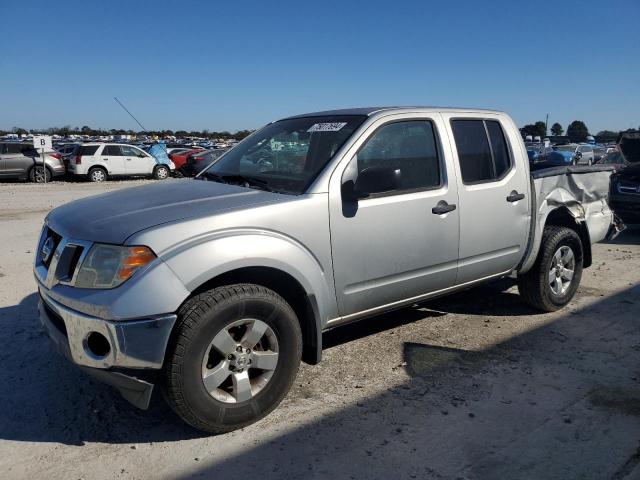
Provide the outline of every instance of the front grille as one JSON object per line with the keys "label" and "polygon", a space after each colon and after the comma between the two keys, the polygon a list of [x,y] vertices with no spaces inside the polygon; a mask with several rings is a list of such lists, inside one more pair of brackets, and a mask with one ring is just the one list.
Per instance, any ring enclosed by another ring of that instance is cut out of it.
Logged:
{"label": "front grille", "polygon": [[68,282],[72,281],[76,268],[84,250],[84,247],[73,244],[67,244],[63,248],[56,266],[55,275],[56,279],[62,282]]}
{"label": "front grille", "polygon": [[61,332],[66,338],[68,335],[67,330],[64,321],[61,316],[56,313],[53,309],[51,309],[47,303],[43,301],[43,305],[46,312],[51,322],[59,332]]}
{"label": "front grille", "polygon": [[[62,237],[58,234],[46,226],[43,235],[43,241],[39,251],[37,254],[39,259],[44,266],[48,269],[50,265],[54,255],[54,253],[58,247],[62,239]],[[44,257],[45,253],[45,248],[49,252],[47,258]]]}
{"label": "front grille", "polygon": [[620,193],[629,194],[640,194],[640,191],[637,189],[640,188],[636,185],[626,185],[621,183],[619,184],[618,185],[618,190]]}

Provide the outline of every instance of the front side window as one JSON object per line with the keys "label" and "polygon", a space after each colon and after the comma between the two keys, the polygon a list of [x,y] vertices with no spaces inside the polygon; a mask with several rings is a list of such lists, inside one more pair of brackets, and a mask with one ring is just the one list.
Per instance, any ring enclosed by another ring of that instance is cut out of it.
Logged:
{"label": "front side window", "polygon": [[511,160],[505,136],[499,122],[491,120],[466,120],[452,120],[451,124],[458,155],[463,183],[470,184],[489,182],[498,180],[506,174],[511,167]]}
{"label": "front side window", "polygon": [[400,171],[400,186],[393,193],[405,192],[439,187],[441,183],[440,164],[435,133],[432,122],[427,120],[418,120],[392,123],[382,126],[371,136],[361,148],[357,155],[357,170],[358,174],[369,168],[389,168]]}
{"label": "front side window", "polygon": [[364,121],[367,117],[352,115],[304,117],[281,120],[268,125],[250,136],[201,173],[199,179],[237,184],[247,187],[276,191],[282,193],[301,194],[307,189],[343,144]]}
{"label": "front side window", "polygon": [[140,150],[134,147],[128,146],[121,146],[122,154],[124,156],[135,157],[140,156],[144,156],[143,152]]}

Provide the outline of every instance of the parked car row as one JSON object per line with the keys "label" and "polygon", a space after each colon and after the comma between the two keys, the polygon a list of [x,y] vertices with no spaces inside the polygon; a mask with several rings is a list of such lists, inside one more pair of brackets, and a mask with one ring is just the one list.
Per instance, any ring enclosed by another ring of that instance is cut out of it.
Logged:
{"label": "parked car row", "polygon": [[66,175],[83,177],[93,182],[101,182],[113,177],[126,176],[137,176],[150,177],[161,180],[173,175],[180,176],[194,176],[224,153],[226,149],[209,149],[186,147],[173,147],[166,149],[167,154],[158,155],[156,151],[151,153],[133,145],[116,143],[107,143],[57,144],[53,150],[44,153],[44,166],[42,156],[30,143],[8,142],[0,142],[0,178],[27,180],[38,183],[47,182]]}
{"label": "parked car row", "polygon": [[10,142],[0,142],[0,178],[6,179],[11,178],[26,180],[39,183],[49,181],[54,177],[60,177],[65,175],[65,166],[61,154],[53,150],[44,152],[44,162],[41,154],[30,144]]}

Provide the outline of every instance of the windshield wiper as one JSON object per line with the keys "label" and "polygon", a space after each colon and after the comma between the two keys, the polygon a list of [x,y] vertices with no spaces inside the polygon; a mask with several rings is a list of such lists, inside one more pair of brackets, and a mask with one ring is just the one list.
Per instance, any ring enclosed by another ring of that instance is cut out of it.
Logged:
{"label": "windshield wiper", "polygon": [[229,183],[227,182],[224,175],[222,175],[207,171],[206,171],[201,174],[199,178],[201,178],[208,181],[209,180],[221,183]]}
{"label": "windshield wiper", "polygon": [[242,186],[249,188],[256,188],[270,192],[281,193],[280,191],[270,186],[267,181],[253,177],[237,174],[222,174],[206,171],[201,174],[201,177],[205,180],[209,180],[226,184],[232,184]]}
{"label": "windshield wiper", "polygon": [[240,185],[246,187],[255,187],[266,191],[279,193],[278,191],[269,185],[267,181],[253,177],[243,175],[236,174],[232,175],[220,175],[220,178],[228,183]]}

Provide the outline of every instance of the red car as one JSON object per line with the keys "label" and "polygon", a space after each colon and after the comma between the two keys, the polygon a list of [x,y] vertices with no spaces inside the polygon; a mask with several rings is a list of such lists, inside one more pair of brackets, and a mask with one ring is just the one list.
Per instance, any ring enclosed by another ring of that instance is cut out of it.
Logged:
{"label": "red car", "polygon": [[170,154],[169,157],[175,165],[175,169],[177,170],[185,164],[189,156],[203,151],[205,149],[199,148],[181,152],[177,154]]}

